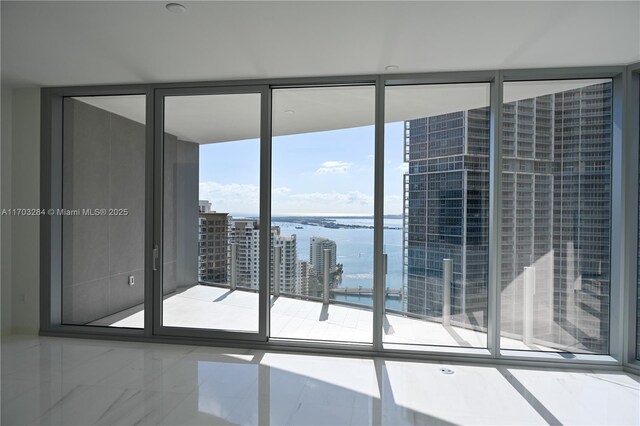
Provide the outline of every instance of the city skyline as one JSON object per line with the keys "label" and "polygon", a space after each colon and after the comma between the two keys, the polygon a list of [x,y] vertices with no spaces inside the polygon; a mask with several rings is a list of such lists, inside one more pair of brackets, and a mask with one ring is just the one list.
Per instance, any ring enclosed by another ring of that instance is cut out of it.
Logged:
{"label": "city skyline", "polygon": [[[206,200],[199,200],[200,208],[198,219],[198,281],[203,284],[211,284],[228,285],[232,288],[241,287],[255,289],[259,288],[259,251],[260,231],[256,220],[234,218],[226,213],[210,211],[211,204]],[[336,265],[336,242],[323,237],[312,237],[309,248],[309,260],[298,259],[296,234],[287,235],[281,234],[281,227],[272,225],[270,229],[270,281],[274,287],[278,286],[279,291],[290,294],[319,297],[322,292],[320,285],[323,275],[322,249],[329,249],[331,264],[329,268],[332,279],[332,287],[336,286],[341,275],[340,265]]]}

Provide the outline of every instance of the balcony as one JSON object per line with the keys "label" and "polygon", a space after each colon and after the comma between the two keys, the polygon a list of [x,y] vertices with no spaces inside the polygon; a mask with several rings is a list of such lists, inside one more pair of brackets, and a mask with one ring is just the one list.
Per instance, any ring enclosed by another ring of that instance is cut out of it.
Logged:
{"label": "balcony", "polygon": [[[333,300],[327,306],[320,301],[281,293],[279,297],[271,297],[271,337],[300,340],[316,340],[351,343],[372,343],[373,314],[370,306],[359,306]],[[233,330],[257,330],[258,318],[258,293],[249,289],[239,289],[232,291],[225,286],[194,285],[166,297],[163,304],[163,326],[219,330],[230,329],[229,318],[233,319]],[[419,348],[425,346],[438,346],[482,348],[486,347],[487,337],[486,332],[478,331],[459,325],[444,325],[438,321],[413,317],[398,311],[387,311],[384,316],[383,339],[386,344]],[[88,325],[132,328],[141,328],[144,324],[144,308],[140,305],[97,320]],[[502,337],[501,346],[513,349],[549,351],[555,350],[538,344],[525,344],[517,338]]]}

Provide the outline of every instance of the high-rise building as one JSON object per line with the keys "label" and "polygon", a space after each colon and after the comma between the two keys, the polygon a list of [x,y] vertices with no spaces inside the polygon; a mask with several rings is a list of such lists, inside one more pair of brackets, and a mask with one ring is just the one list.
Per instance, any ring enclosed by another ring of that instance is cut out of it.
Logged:
{"label": "high-rise building", "polygon": [[298,278],[299,294],[304,296],[321,297],[324,289],[317,271],[308,261],[298,261]]}
{"label": "high-rise building", "polygon": [[202,283],[227,283],[227,239],[228,213],[205,212],[201,212],[198,217],[199,225],[199,256],[198,281]]}
{"label": "high-rise building", "polygon": [[555,197],[553,208],[553,249],[556,254],[554,261],[554,321],[559,325],[553,329],[553,339],[563,346],[576,351],[586,350],[601,353],[609,352],[609,331],[611,191],[612,85],[607,82],[560,93],[555,95],[555,110],[554,191]]}
{"label": "high-rise building", "polygon": [[[574,351],[607,352],[608,343],[610,223],[611,83],[603,83],[511,102],[504,105],[501,247],[501,333],[518,337],[524,334],[525,279],[533,281],[533,336],[545,344]],[[474,326],[486,326],[488,269],[489,129],[488,107],[405,121],[405,149],[409,170],[405,177],[405,310],[434,317],[443,315],[443,259],[452,259],[451,313],[457,321]]]}
{"label": "high-rise building", "polygon": [[[259,286],[259,248],[260,234],[258,221],[252,220],[230,220],[229,224],[228,257],[229,265],[228,270],[229,278],[231,279],[232,260],[235,256],[236,280],[236,286],[257,289]],[[279,278],[280,291],[292,294],[299,294],[299,280],[296,235],[286,236],[281,234],[281,228],[274,225],[271,229],[270,268],[270,281],[274,282],[276,270],[275,254],[278,246],[280,254],[279,271],[277,271]]]}
{"label": "high-rise building", "polygon": [[445,259],[452,261],[451,313],[457,320],[482,326],[486,323],[488,267],[488,190],[489,110],[483,108],[417,119],[405,122],[405,161],[409,163],[409,170],[405,177],[405,210],[404,214],[405,244],[405,310],[432,318],[441,316],[444,296],[443,271]]}
{"label": "high-rise building", "polygon": [[[552,322],[551,314],[553,307],[553,215],[554,195],[553,191],[554,173],[554,94],[519,100],[505,104],[503,108],[503,159],[501,247],[501,328],[503,335],[517,337],[524,334],[523,320],[525,279],[534,279],[536,289],[533,306],[533,334],[540,337]],[[535,274],[525,274],[525,268],[534,268]]]}
{"label": "high-rise building", "polygon": [[[233,219],[229,221],[229,235],[227,252],[228,254],[228,274],[230,281],[235,276],[237,286],[257,289],[259,285],[259,232],[258,221],[252,220],[237,220]],[[230,269],[235,267],[235,272]]]}
{"label": "high-rise building", "polygon": [[317,237],[315,236],[310,238],[310,263],[318,274],[322,274],[324,270],[324,249],[328,249],[331,251],[329,271],[333,273],[336,269],[337,263],[337,247],[335,241],[322,237]]}
{"label": "high-rise building", "polygon": [[601,83],[543,96],[511,102],[504,105],[503,165],[502,280],[502,330],[518,335],[523,334],[523,290],[528,268],[535,291],[533,295],[533,337],[562,349],[603,353],[608,351],[610,226],[611,83]]}
{"label": "high-rise building", "polygon": [[199,200],[199,212],[204,213],[212,212],[211,211],[211,207],[212,205],[210,201],[206,200]]}
{"label": "high-rise building", "polygon": [[309,295],[310,263],[306,261],[298,260],[297,264],[296,273],[296,280],[298,288],[298,294],[305,295]]}
{"label": "high-rise building", "polygon": [[[271,282],[275,284],[274,275],[279,274],[279,280],[280,291],[291,294],[300,294],[300,277],[298,273],[298,264],[296,235],[287,236],[281,235],[281,228],[275,225],[271,229]],[[279,269],[277,272],[276,267],[275,257],[278,250],[280,254]]]}

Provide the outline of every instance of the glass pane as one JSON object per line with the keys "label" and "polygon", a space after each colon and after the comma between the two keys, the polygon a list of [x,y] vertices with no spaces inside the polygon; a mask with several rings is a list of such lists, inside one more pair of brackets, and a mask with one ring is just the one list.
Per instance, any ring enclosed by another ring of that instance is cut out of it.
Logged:
{"label": "glass pane", "polygon": [[251,332],[258,332],[259,234],[259,218],[260,94],[222,94],[216,95],[174,96],[165,98],[163,242],[163,293],[162,320],[164,326]]}
{"label": "glass pane", "polygon": [[370,343],[372,339],[373,239],[373,193],[374,113],[375,95],[373,86],[280,89],[273,92],[272,244],[271,279],[273,300],[271,314],[271,337]]}
{"label": "glass pane", "polygon": [[504,87],[502,203],[501,302],[501,348],[512,349],[608,354],[609,330],[611,146],[611,80],[565,80],[556,81],[506,83]]}
{"label": "glass pane", "polygon": [[130,96],[70,97],[64,99],[63,148],[63,213],[63,237],[62,247],[63,261],[62,280],[63,284],[62,323],[135,328],[144,328],[143,312],[145,271],[144,266],[145,195],[145,95]]}
{"label": "glass pane", "polygon": [[490,88],[488,83],[471,84],[395,86],[385,88],[385,217],[384,250],[388,257],[383,340],[386,344],[457,346],[462,347],[487,347],[488,225],[489,187],[489,116]]}

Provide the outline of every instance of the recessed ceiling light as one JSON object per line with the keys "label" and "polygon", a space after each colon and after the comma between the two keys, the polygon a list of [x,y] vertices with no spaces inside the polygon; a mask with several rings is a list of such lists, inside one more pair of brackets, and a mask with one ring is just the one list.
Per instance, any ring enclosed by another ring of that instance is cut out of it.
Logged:
{"label": "recessed ceiling light", "polygon": [[186,9],[187,8],[183,5],[178,3],[170,3],[166,4],[166,9],[171,12],[176,14],[183,13]]}
{"label": "recessed ceiling light", "polygon": [[399,66],[397,65],[389,65],[385,67],[386,72],[387,71],[395,71],[399,69]]}
{"label": "recessed ceiling light", "polygon": [[285,114],[290,114],[288,115],[294,114],[294,111],[289,109],[284,111]]}

